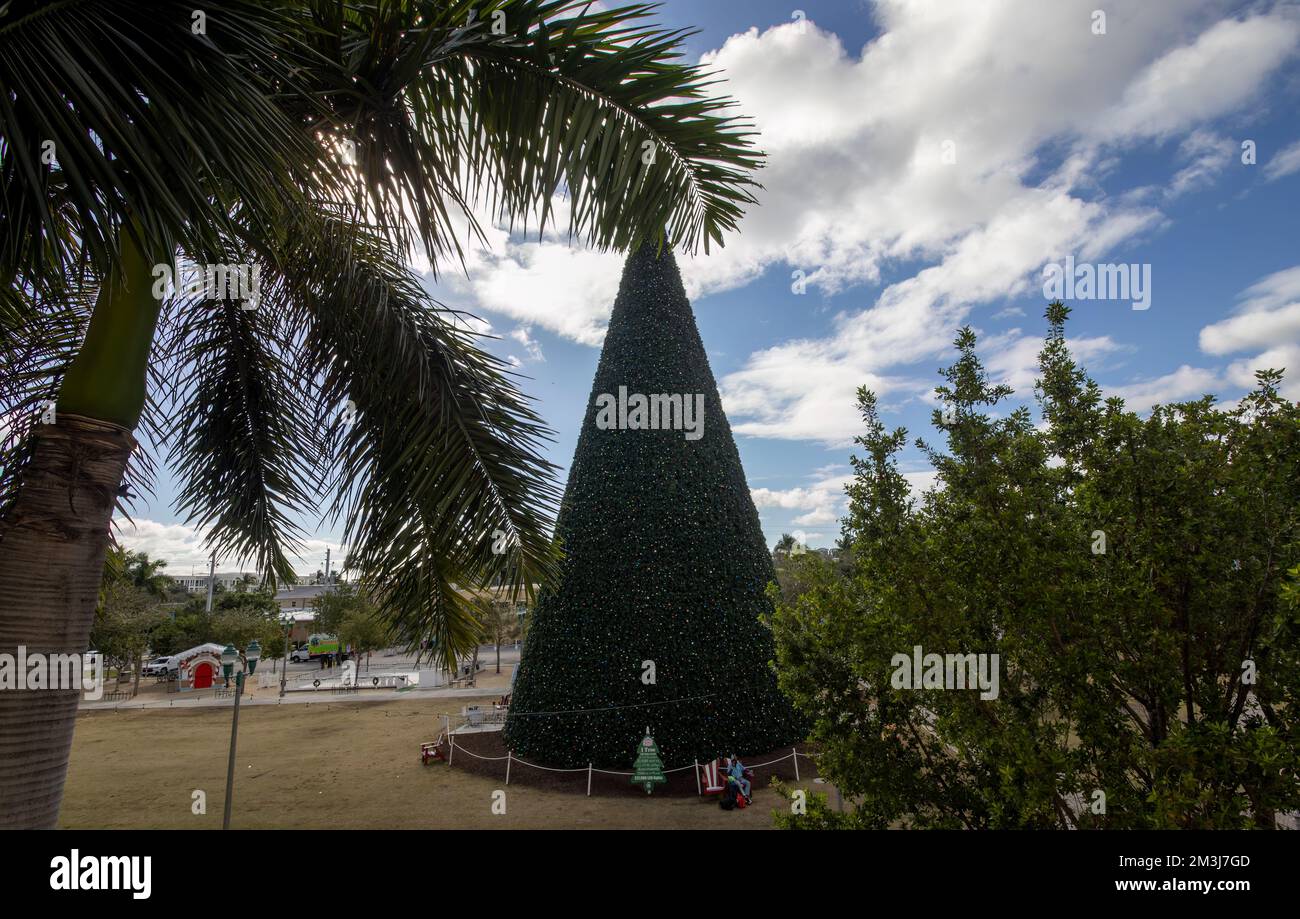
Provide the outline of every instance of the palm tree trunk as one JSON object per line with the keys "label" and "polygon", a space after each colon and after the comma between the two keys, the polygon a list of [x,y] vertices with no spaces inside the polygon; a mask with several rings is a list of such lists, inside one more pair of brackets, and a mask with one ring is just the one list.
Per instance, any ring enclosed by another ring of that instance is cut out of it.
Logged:
{"label": "palm tree trunk", "polygon": [[[0,616],[0,653],[16,654],[20,644],[30,652],[79,653],[86,651],[108,542],[109,524],[127,461],[135,443],[130,431],[117,425],[73,415],[59,414],[55,424],[41,427],[36,434],[35,453],[19,493],[0,525],[0,596],[5,600]],[[19,690],[0,691],[0,828],[45,828],[55,826],[62,795],[79,696],[78,690]]]}
{"label": "palm tree trunk", "polygon": [[[0,654],[16,654],[19,645],[31,652],[80,654],[87,650],[109,538],[109,528],[129,457],[136,444],[132,432],[143,410],[147,364],[160,304],[152,295],[152,266],[127,232],[122,234],[120,268],[101,288],[82,348],[64,376],[53,424],[36,424],[31,462],[23,471],[20,489],[0,521]],[[18,689],[0,693],[0,828],[45,828],[55,826],[62,797],[80,690]]]}

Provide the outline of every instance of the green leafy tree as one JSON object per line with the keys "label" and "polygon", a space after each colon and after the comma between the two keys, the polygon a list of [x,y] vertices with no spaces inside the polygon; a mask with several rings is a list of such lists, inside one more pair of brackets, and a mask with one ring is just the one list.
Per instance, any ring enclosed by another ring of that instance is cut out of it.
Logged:
{"label": "green leafy tree", "polygon": [[[596,247],[625,249],[666,232],[688,250],[719,242],[749,203],[760,156],[703,71],[678,62],[685,34],[648,25],[649,5],[601,9],[585,0],[286,0],[240,0],[68,3],[12,0],[0,18],[0,276],[0,414],[10,422],[0,452],[0,649],[85,650],[117,497],[148,482],[148,462],[130,463],[141,423],[182,479],[178,505],[221,555],[252,560],[265,578],[288,580],[304,534],[294,522],[320,508],[342,517],[355,566],[404,641],[433,635],[448,662],[477,638],[475,610],[450,584],[487,584],[502,563],[489,534],[505,530],[517,545],[515,591],[552,572],[553,468],[538,451],[549,434],[503,362],[485,353],[453,312],[433,301],[407,260],[415,250],[440,269],[461,259],[460,234],[484,237],[473,216],[478,206],[516,226],[550,224],[554,196],[566,192],[570,233]],[[75,722],[75,693],[0,696],[0,726],[10,761],[0,775],[0,826],[54,826]],[[198,267],[223,289],[155,291],[156,266]]]}
{"label": "green leafy tree", "polygon": [[111,546],[106,555],[103,584],[115,579],[122,580],[142,590],[149,595],[159,600],[167,600],[174,582],[163,571],[167,564],[166,560],[150,559],[147,553],[127,550],[119,546]]}
{"label": "green leafy tree", "polygon": [[214,593],[212,612],[206,611],[206,595],[194,595],[173,617],[157,626],[152,633],[153,652],[160,655],[172,655],[204,643],[233,644],[242,651],[254,639],[258,640],[268,658],[283,656],[283,633],[279,608],[270,594],[262,591],[245,592],[227,591]]}
{"label": "green leafy tree", "polygon": [[501,672],[500,650],[503,643],[515,641],[522,637],[523,630],[520,616],[516,611],[515,604],[502,600],[491,600],[485,604],[484,632],[492,641],[495,647],[496,659],[495,668],[497,674]]}
{"label": "green leafy tree", "polygon": [[159,609],[155,597],[126,578],[107,577],[102,588],[100,600],[90,638],[90,644],[108,660],[116,661],[122,670],[134,669],[134,692],[138,692],[142,657],[150,648],[152,634],[167,618]]}
{"label": "green leafy tree", "polygon": [[808,591],[815,584],[823,573],[844,572],[844,567],[821,553],[813,551],[787,556],[777,556],[775,560],[775,571],[777,591],[776,596],[782,602],[789,603]]}
{"label": "green leafy tree", "polygon": [[[763,589],[774,576],[772,562],[673,254],[646,245],[627,260],[589,400],[556,530],[566,556],[558,585],[542,589],[532,615],[504,732],[517,755],[559,766],[625,767],[649,725],[670,767],[731,752],[762,753],[802,737],[802,725],[775,684],[771,632],[761,618],[772,610]],[[632,412],[632,395],[677,394],[679,407],[692,406],[691,430],[681,410],[671,418],[661,406],[658,428],[632,428],[616,421],[613,403],[622,391]]]}
{"label": "green leafy tree", "polygon": [[315,628],[320,632],[337,636],[345,621],[363,607],[369,608],[369,603],[362,591],[355,585],[341,584],[317,597],[315,603]]}
{"label": "green leafy tree", "polygon": [[368,658],[372,652],[388,646],[388,632],[373,607],[356,610],[345,619],[339,629],[339,637],[344,646],[348,648],[359,663],[363,655]]}
{"label": "green leafy tree", "polygon": [[210,636],[207,640],[223,644],[234,644],[241,652],[254,640],[259,641],[265,655],[268,648],[275,648],[283,642],[279,608],[271,595],[261,592],[244,593],[230,592],[214,602]]}
{"label": "green leafy tree", "polygon": [[319,631],[337,636],[344,647],[351,647],[353,653],[358,655],[370,653],[388,646],[391,636],[382,619],[378,609],[363,588],[355,584],[344,583],[337,585],[317,599],[315,626]]}
{"label": "green leafy tree", "polygon": [[799,545],[797,539],[791,534],[787,533],[783,533],[774,548],[774,553],[778,555],[790,555]]}
{"label": "green leafy tree", "polygon": [[[1300,747],[1295,716],[1300,640],[1294,596],[1279,589],[1300,556],[1300,408],[1279,397],[1279,372],[1260,372],[1258,387],[1233,408],[1219,408],[1212,397],[1156,408],[1145,418],[1108,399],[1071,359],[1063,334],[1068,310],[1058,302],[1048,309],[1050,331],[1040,359],[1041,428],[1026,408],[1002,408],[1011,390],[990,383],[969,328],[957,336],[958,361],[945,372],[932,422],[947,439],[947,452],[918,440],[937,472],[937,486],[915,501],[896,463],[907,432],[886,430],[871,392],[858,393],[863,422],[845,530],[854,554],[848,578],[827,567],[807,569],[808,584],[796,599],[780,603],[774,621],[783,685],[815,722],[814,738],[824,746],[818,769],[858,804],[847,817],[819,809],[820,823],[875,827],[1272,827],[1275,813],[1300,808]],[[927,654],[999,654],[998,696],[984,699],[979,691],[908,687],[903,662],[917,645]]]}

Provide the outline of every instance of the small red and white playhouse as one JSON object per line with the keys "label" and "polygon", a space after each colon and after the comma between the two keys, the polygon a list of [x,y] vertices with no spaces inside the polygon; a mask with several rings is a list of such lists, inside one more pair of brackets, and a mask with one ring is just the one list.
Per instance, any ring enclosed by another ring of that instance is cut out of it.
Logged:
{"label": "small red and white playhouse", "polygon": [[176,656],[178,688],[182,691],[208,689],[222,679],[221,662],[221,654],[224,649],[220,644],[207,643],[180,653]]}

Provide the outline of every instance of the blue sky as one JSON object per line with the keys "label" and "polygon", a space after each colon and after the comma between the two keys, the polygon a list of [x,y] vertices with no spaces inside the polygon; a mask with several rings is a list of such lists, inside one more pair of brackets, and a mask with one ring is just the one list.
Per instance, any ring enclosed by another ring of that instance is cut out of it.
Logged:
{"label": "blue sky", "polygon": [[[1064,261],[1149,265],[1153,287],[1148,310],[1114,300],[1075,301],[1069,335],[1079,357],[1101,384],[1136,408],[1213,393],[1228,401],[1241,397],[1256,366],[1291,367],[1286,394],[1300,398],[1300,2],[1033,0],[825,2],[778,3],[763,0],[667,1],[657,17],[664,25],[701,29],[687,44],[690,57],[721,70],[728,91],[757,123],[768,161],[759,202],[720,254],[679,260],[769,543],[783,532],[800,531],[814,547],[834,542],[856,418],[852,393],[861,383],[879,391],[887,422],[926,434],[937,369],[949,362],[955,329],[968,322],[980,332],[987,366],[1031,403],[1034,360],[1043,332],[1043,267]],[[446,303],[475,312],[496,337],[487,348],[515,361],[557,437],[549,458],[568,471],[621,266],[620,256],[586,251],[557,236],[527,239],[498,231],[487,250],[471,252],[467,274],[445,273],[429,286]],[[200,536],[170,513],[174,484],[166,474],[124,541],[170,559],[177,574],[201,559]],[[315,570],[337,535],[316,531],[301,570]],[[904,460],[917,488],[930,481],[923,457],[911,450]],[[791,290],[795,270],[808,282],[802,296]],[[1243,162],[1243,144],[1254,145],[1255,163]]]}

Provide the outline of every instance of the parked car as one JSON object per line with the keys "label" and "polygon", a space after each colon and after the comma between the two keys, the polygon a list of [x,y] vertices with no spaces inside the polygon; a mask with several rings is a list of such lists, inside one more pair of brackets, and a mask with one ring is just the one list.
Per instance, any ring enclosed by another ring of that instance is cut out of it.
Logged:
{"label": "parked car", "polygon": [[176,669],[174,662],[174,658],[170,656],[165,656],[156,658],[145,665],[142,671],[142,675],[147,676],[164,676]]}
{"label": "parked car", "polygon": [[312,658],[311,654],[308,648],[304,647],[295,650],[290,653],[290,662],[309,662]]}

